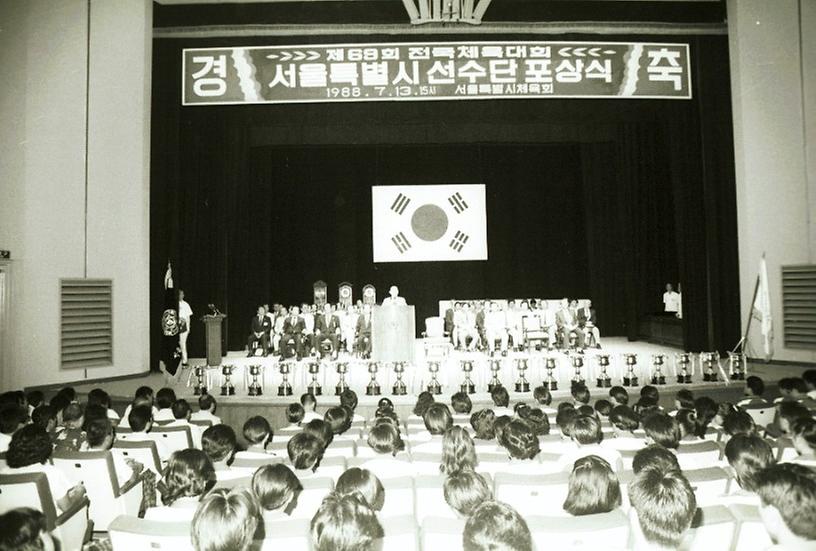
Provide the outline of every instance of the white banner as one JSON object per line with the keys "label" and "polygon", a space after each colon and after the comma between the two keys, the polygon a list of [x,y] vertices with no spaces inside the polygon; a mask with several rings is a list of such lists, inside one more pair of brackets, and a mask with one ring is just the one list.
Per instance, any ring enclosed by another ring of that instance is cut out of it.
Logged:
{"label": "white banner", "polygon": [[373,259],[375,263],[389,262],[445,261],[488,260],[487,243],[485,185],[410,185],[406,186],[372,186],[372,201]]}

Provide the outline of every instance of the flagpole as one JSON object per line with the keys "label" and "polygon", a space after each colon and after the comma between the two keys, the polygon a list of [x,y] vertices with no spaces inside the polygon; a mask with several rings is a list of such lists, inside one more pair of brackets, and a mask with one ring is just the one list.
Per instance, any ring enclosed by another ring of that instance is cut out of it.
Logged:
{"label": "flagpole", "polygon": [[[744,354],[749,332],[751,326],[753,315],[753,311],[760,283],[760,274],[758,273],[755,281],[755,285],[751,301],[750,302],[749,314],[745,330],[741,338],[732,351],[732,352],[736,352],[738,348],[742,354]],[[763,252],[763,258],[765,256]]]}

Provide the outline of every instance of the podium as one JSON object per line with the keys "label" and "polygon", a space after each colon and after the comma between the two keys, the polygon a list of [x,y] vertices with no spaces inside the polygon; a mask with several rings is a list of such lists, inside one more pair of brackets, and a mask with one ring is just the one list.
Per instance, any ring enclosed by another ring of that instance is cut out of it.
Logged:
{"label": "podium", "polygon": [[221,334],[222,336],[222,322],[227,316],[221,313],[213,315],[206,315],[202,317],[205,327],[206,353],[207,365],[212,367],[221,365],[222,359]]}
{"label": "podium", "polygon": [[413,362],[415,343],[415,312],[413,306],[397,305],[389,305],[385,306],[374,306],[372,314],[371,338],[372,350],[371,356],[372,360],[382,362]]}

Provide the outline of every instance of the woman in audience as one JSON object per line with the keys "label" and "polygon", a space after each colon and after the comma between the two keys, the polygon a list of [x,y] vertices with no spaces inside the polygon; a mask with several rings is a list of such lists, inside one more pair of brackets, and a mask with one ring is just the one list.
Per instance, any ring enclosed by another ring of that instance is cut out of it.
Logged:
{"label": "woman in audience", "polygon": [[443,487],[444,498],[446,502],[459,518],[466,519],[479,504],[493,499],[492,491],[483,476],[471,470],[461,470],[452,473],[446,477]]}
{"label": "woman in audience", "polygon": [[324,500],[311,522],[311,538],[313,551],[373,551],[375,547],[375,542],[384,536],[383,529],[374,512],[365,501],[363,497],[356,493],[341,496],[338,492],[332,492]]}
{"label": "woman in audience", "polygon": [[796,421],[803,419],[807,419],[812,418],[811,412],[804,406],[796,402],[787,401],[781,403],[777,406],[778,412],[776,423],[776,427],[769,427],[768,432],[775,436],[783,436],[792,437],[793,433],[792,428]]}
{"label": "woman in audience", "polygon": [[288,441],[287,446],[288,457],[299,479],[308,478],[318,476],[317,471],[322,460],[325,449],[323,441],[318,437],[313,434],[304,431],[295,435]]}
{"label": "woman in audience", "polygon": [[334,433],[330,425],[322,419],[314,419],[303,425],[303,432],[314,436],[321,440],[324,450],[333,442],[334,437]]}
{"label": "woman in audience", "polygon": [[484,409],[478,411],[471,415],[470,421],[474,434],[474,440],[491,441],[495,439],[495,435],[494,426],[496,417],[494,412],[490,409]]}
{"label": "woman in audience", "polygon": [[447,405],[442,403],[434,403],[425,411],[424,420],[426,431],[409,438],[422,442],[412,446],[412,452],[423,453],[441,453],[442,449],[442,439],[445,432],[453,426],[453,418]]}
{"label": "woman in audience", "polygon": [[546,472],[546,468],[535,460],[540,451],[538,438],[528,424],[522,420],[514,419],[509,422],[501,434],[499,442],[509,455],[511,460],[510,464],[502,470],[519,474],[538,474]]}
{"label": "woman in audience", "polygon": [[573,382],[570,389],[574,407],[578,408],[584,405],[588,405],[590,401],[591,397],[590,391],[586,385],[582,383],[577,383]]}
{"label": "woman in audience", "polygon": [[698,442],[702,440],[696,433],[697,428],[696,419],[696,413],[692,410],[682,409],[677,411],[675,418],[680,431],[680,439],[681,443],[690,442]]}
{"label": "woman in audience", "polygon": [[450,475],[461,470],[475,470],[477,463],[477,457],[473,441],[468,433],[464,428],[458,426],[454,426],[447,430],[443,438],[442,451],[442,460],[439,469],[442,474]]}
{"label": "woman in audience", "polygon": [[[336,406],[328,409],[324,415],[324,420],[331,430],[334,437],[339,437],[351,428],[351,416],[347,408],[340,406]],[[357,439],[352,434],[344,438]]]}
{"label": "woman in audience", "polygon": [[[52,441],[56,439],[57,419],[57,412],[51,405],[39,405],[34,411],[31,417],[33,423],[44,428],[52,439]],[[4,452],[7,447],[7,443],[4,449],[1,445],[0,448],[0,452]],[[2,417],[2,413],[0,413],[0,417]]]}
{"label": "woman in audience", "polygon": [[243,435],[248,445],[246,451],[240,451],[235,454],[235,458],[267,458],[271,455],[276,455],[272,452],[267,450],[267,447],[272,440],[273,436],[273,432],[269,423],[263,416],[252,416],[243,424]]}
{"label": "woman in audience", "polygon": [[603,421],[607,421],[612,409],[612,403],[605,399],[600,399],[595,402],[594,407],[595,410],[602,420]]}
{"label": "woman in audience", "polygon": [[552,402],[552,395],[548,388],[542,385],[535,388],[533,392],[533,397],[536,402],[547,415],[554,415],[558,412],[550,406]]}
{"label": "woman in audience", "polygon": [[567,439],[570,439],[571,424],[578,415],[578,413],[570,402],[564,402],[558,405],[558,412],[556,416],[556,424],[558,425],[560,433]]}
{"label": "woman in audience", "polygon": [[376,513],[381,511],[385,502],[385,490],[380,480],[370,471],[366,469],[354,468],[349,468],[338,479],[335,488],[335,493],[342,496],[356,493],[363,497],[368,506]]}
{"label": "woman in audience", "polygon": [[649,444],[653,443],[661,445],[669,449],[675,450],[679,447],[681,436],[680,428],[678,424],[677,420],[662,412],[654,412],[643,417],[642,423],[646,436],[646,442]]}
{"label": "woman in audience", "polygon": [[696,417],[695,422],[695,434],[701,438],[704,438],[709,426],[718,414],[719,408],[716,402],[708,397],[704,396],[696,399],[695,402],[695,413]]}
{"label": "woman in audience", "polygon": [[252,543],[259,519],[259,509],[256,499],[249,488],[234,488],[228,491],[224,489],[214,491],[203,499],[194,515],[191,528],[192,543],[195,551],[246,551]]}
{"label": "woman in audience", "polygon": [[203,451],[212,462],[216,475],[217,480],[227,480],[242,477],[247,475],[246,471],[239,469],[232,469],[231,466],[237,446],[237,439],[234,431],[229,425],[219,424],[207,428],[202,435],[202,447]]}
{"label": "woman in audience", "polygon": [[60,511],[67,511],[85,496],[85,488],[81,483],[73,486],[64,473],[49,463],[53,448],[51,440],[45,429],[39,426],[29,424],[16,431],[12,436],[6,456],[7,467],[3,469],[2,474],[43,473],[47,479],[55,505]]}
{"label": "woman in audience", "polygon": [[683,388],[678,391],[675,395],[674,405],[675,407],[675,412],[683,409],[691,410],[695,410],[694,401],[694,396],[692,391],[688,389]]}
{"label": "woman in audience", "polygon": [[606,460],[596,455],[589,455],[575,461],[569,480],[568,494],[563,506],[564,510],[574,516],[590,515],[609,512],[621,506],[621,494],[618,478]]}
{"label": "woman in audience", "polygon": [[288,466],[279,463],[265,465],[257,469],[252,478],[252,489],[259,503],[264,520],[287,520],[297,505],[297,499],[303,488],[297,476]]}
{"label": "woman in audience", "polygon": [[816,421],[812,418],[803,418],[795,421],[792,426],[793,440],[794,447],[799,456],[790,462],[798,463],[810,467],[816,467]]}
{"label": "woman in audience", "polygon": [[366,418],[356,413],[356,408],[358,404],[358,398],[355,392],[350,389],[346,389],[340,396],[340,402],[341,406],[348,407],[352,414],[351,422],[364,422]]}
{"label": "woman in audience", "polygon": [[712,421],[711,420],[710,426],[715,429],[722,429],[724,421],[727,416],[737,412],[738,411],[734,404],[730,402],[723,402],[717,405],[717,413]]}
{"label": "woman in audience", "polygon": [[643,436],[638,435],[634,432],[638,430],[640,423],[640,416],[633,410],[627,406],[615,406],[610,413],[609,419],[613,429],[613,438],[604,438],[602,445],[619,451],[628,450],[637,450],[642,448],[645,444]]}
{"label": "woman in audience", "polygon": [[467,423],[470,418],[472,407],[472,402],[467,393],[459,391],[451,396],[451,406],[453,410],[453,415],[455,423]]}
{"label": "woman in audience", "polygon": [[537,436],[541,436],[548,435],[550,431],[550,425],[548,415],[538,408],[531,408],[527,407],[521,413],[520,418],[526,422]]}
{"label": "woman in audience", "polygon": [[596,417],[583,415],[576,418],[571,427],[571,437],[576,446],[573,450],[565,451],[558,462],[559,470],[566,471],[572,470],[575,463],[578,459],[590,455],[596,455],[606,460],[615,472],[623,471],[622,457],[619,451],[601,445],[603,435],[600,423]]}
{"label": "woman in audience", "polygon": [[117,423],[120,419],[119,415],[112,409],[110,396],[107,392],[100,388],[95,388],[89,392],[87,400],[86,408],[95,405],[103,406],[106,410],[107,416],[112,422]]}
{"label": "woman in audience", "polygon": [[414,476],[415,470],[409,461],[397,460],[395,455],[405,450],[405,445],[396,427],[390,423],[383,422],[374,426],[369,433],[367,441],[368,445],[377,456],[363,463],[360,467],[371,471],[381,479],[405,476]]}
{"label": "woman in audience", "polygon": [[503,447],[502,443],[502,434],[506,428],[513,419],[511,416],[506,415],[502,415],[497,417],[494,423],[494,431],[495,435],[496,443],[498,447]]}
{"label": "woman in audience", "polygon": [[13,434],[18,430],[26,425],[27,419],[27,415],[25,409],[17,405],[8,405],[0,408],[0,453],[6,452],[11,441]]}
{"label": "woman in audience", "polygon": [[216,474],[212,463],[203,451],[194,449],[185,449],[173,453],[164,471],[162,480],[158,485],[164,507],[149,508],[144,517],[151,520],[172,521],[192,520],[196,510],[203,497],[212,489],[216,482]]}
{"label": "woman in audience", "polygon": [[487,501],[482,503],[472,511],[465,526],[462,538],[464,551],[532,551],[533,547],[531,534],[529,528],[521,515],[509,505],[495,501]]}
{"label": "woman in audience", "polygon": [[77,403],[69,403],[63,410],[62,416],[64,428],[56,437],[55,446],[55,451],[62,452],[76,452],[85,450],[87,448],[86,435],[82,427],[84,423],[84,411],[81,405]]}
{"label": "woman in audience", "polygon": [[500,386],[493,389],[490,394],[494,404],[493,411],[497,418],[505,415],[512,417],[514,414],[513,410],[509,408],[509,394],[507,390],[504,386]]}
{"label": "woman in audience", "polygon": [[414,421],[415,422],[419,422],[423,421],[425,412],[435,401],[433,394],[427,391],[422,391],[417,397],[416,403],[411,415],[407,419],[408,422]]}
{"label": "woman in audience", "polygon": [[752,497],[752,504],[758,504],[755,494],[756,490],[756,477],[759,472],[769,466],[775,464],[773,450],[768,442],[756,435],[736,435],[729,440],[725,447],[725,456],[734,473],[738,486],[732,493],[743,497]]}

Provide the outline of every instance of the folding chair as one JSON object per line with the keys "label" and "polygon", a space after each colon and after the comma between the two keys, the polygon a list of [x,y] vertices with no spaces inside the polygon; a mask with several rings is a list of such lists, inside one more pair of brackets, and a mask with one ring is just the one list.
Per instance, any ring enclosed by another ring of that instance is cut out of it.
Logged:
{"label": "folding chair", "polygon": [[689,551],[708,551],[712,549],[731,549],[733,544],[737,527],[737,520],[725,506],[712,506],[698,508],[691,526],[684,539],[683,549]]}
{"label": "folding chair", "polygon": [[[432,476],[424,475],[414,476],[415,503],[420,505],[416,507],[416,521],[421,524],[429,517],[455,519],[456,514],[447,504],[444,498],[444,493],[443,488],[445,477],[440,475]],[[424,549],[437,549],[437,547],[426,548]]]}
{"label": "folding chair", "polygon": [[114,551],[193,551],[190,522],[170,522],[140,519],[136,516],[117,516],[110,524],[108,531]]}
{"label": "folding chair", "polygon": [[270,464],[282,463],[285,462],[285,458],[281,456],[269,455],[268,457],[262,458],[252,458],[236,457],[232,464],[232,468],[238,468],[256,470],[262,466]]}
{"label": "folding chair", "polygon": [[751,416],[757,427],[766,427],[774,422],[776,411],[775,407],[771,404],[761,404],[759,405],[751,405],[743,406],[740,408]]}
{"label": "folding chair", "polygon": [[497,500],[505,502],[513,507],[524,516],[531,515],[556,516],[570,516],[563,509],[563,505],[568,493],[569,473],[562,473],[539,475],[520,475],[505,473],[497,473],[495,479],[495,494]]}
{"label": "folding chair", "polygon": [[462,551],[462,536],[465,525],[465,520],[449,516],[442,517],[428,516],[421,521],[421,539],[422,549],[429,550]]}
{"label": "folding chair", "polygon": [[704,440],[703,441],[685,445],[679,448],[677,454],[678,463],[683,471],[706,468],[719,463],[722,458],[723,452],[722,447],[717,443],[712,441]]}
{"label": "folding chair", "polygon": [[627,515],[617,508],[609,513],[582,516],[552,517],[530,516],[526,518],[536,549],[567,549],[571,548],[594,549],[627,549],[630,533],[630,527]]}
{"label": "folding chair", "polygon": [[760,516],[758,507],[747,505],[730,505],[728,508],[737,521],[737,532],[735,538],[733,549],[741,551],[762,551],[771,547],[773,543],[768,533]]}
{"label": "folding chair", "polygon": [[162,442],[170,453],[181,450],[192,448],[194,447],[191,431],[189,427],[183,426],[154,426],[148,435],[151,439],[157,442]]}
{"label": "folding chair", "polygon": [[295,507],[291,514],[291,518],[301,518],[311,520],[319,508],[326,495],[331,492],[334,486],[334,482],[331,478],[319,477],[314,478],[308,478],[301,481],[303,489],[297,496],[297,502]]}
{"label": "folding chair", "polygon": [[398,517],[402,516],[409,515],[413,518],[415,514],[415,500],[414,479],[411,477],[399,477],[395,478],[388,478],[381,481],[385,491],[385,501],[382,509],[379,513],[380,518]]}
{"label": "folding chair", "polygon": [[384,530],[383,549],[390,549],[410,551],[419,551],[419,536],[416,522],[412,514],[403,516],[386,518],[379,519]]}
{"label": "folding chair", "polygon": [[264,523],[261,529],[265,537],[261,540],[256,540],[250,549],[261,551],[278,551],[282,550],[291,551],[311,551],[310,530],[310,519],[297,518],[291,519],[268,521]]}
{"label": "folding chair", "polygon": [[113,448],[120,450],[122,454],[140,463],[161,477],[162,471],[162,467],[155,443],[152,441],[122,441],[118,440],[114,443]]}
{"label": "folding chair", "polygon": [[718,504],[719,499],[730,491],[732,480],[731,476],[724,468],[718,467],[708,467],[710,468],[697,469],[685,471],[683,473],[693,488],[698,507]]}

